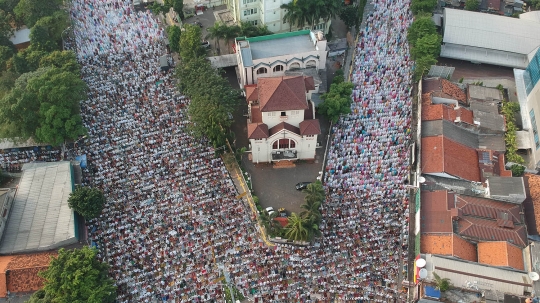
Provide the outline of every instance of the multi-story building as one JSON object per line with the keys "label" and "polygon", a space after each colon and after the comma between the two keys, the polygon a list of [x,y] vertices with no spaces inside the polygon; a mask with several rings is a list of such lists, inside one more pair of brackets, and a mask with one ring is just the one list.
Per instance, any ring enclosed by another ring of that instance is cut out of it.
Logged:
{"label": "multi-story building", "polygon": [[325,22],[321,19],[312,29],[311,26],[306,24],[303,28],[299,28],[296,26],[283,21],[286,11],[285,9],[281,9],[281,5],[290,3],[293,0],[227,0],[227,5],[237,23],[244,22],[248,22],[254,25],[266,25],[270,31],[275,33],[286,32],[294,30],[310,29],[315,30],[320,30],[327,34],[331,21]]}
{"label": "multi-story building", "polygon": [[540,49],[530,61],[530,62],[525,70],[518,69],[514,69],[514,74],[516,82],[516,90],[520,107],[522,126],[523,130],[517,132],[518,147],[524,156],[527,162],[527,167],[533,169],[540,167],[540,135],[538,132],[540,128],[540,117],[537,121],[536,115],[540,115]]}

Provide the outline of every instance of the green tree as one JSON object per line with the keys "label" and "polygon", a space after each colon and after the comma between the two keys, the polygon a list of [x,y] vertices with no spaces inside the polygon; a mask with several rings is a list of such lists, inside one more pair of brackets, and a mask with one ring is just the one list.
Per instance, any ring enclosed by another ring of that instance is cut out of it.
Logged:
{"label": "green tree", "polygon": [[322,17],[324,20],[325,25],[329,21],[335,18],[340,14],[342,6],[342,1],[338,0],[327,0],[324,5],[324,9]]}
{"label": "green tree", "polygon": [[425,56],[423,57],[417,58],[415,62],[414,77],[413,75],[414,81],[419,82],[417,81],[421,80],[422,75],[430,69],[431,65],[435,65],[437,62],[437,60],[431,56]]}
{"label": "green tree", "polygon": [[356,25],[359,21],[358,17],[357,16],[357,7],[352,5],[348,5],[350,6],[343,6],[339,14],[340,19],[344,22],[347,27],[347,29],[349,29]]}
{"label": "green tree", "polygon": [[349,82],[344,82],[340,83],[332,83],[329,92],[322,95],[324,102],[319,105],[318,111],[325,116],[334,123],[338,121],[339,117],[343,114],[347,114],[351,112],[350,107],[352,101],[351,96],[352,92],[353,84]]}
{"label": "green tree", "polygon": [[512,176],[515,177],[521,177],[523,174],[525,170],[525,166],[516,164],[515,164],[511,166]]}
{"label": "green tree", "polygon": [[38,50],[35,50],[31,47],[17,53],[13,58],[13,71],[19,74],[22,74],[35,71],[39,68],[40,63],[41,59],[47,55],[47,52]]}
{"label": "green tree", "polygon": [[184,60],[189,60],[193,58],[202,57],[206,56],[206,52],[201,43],[202,40],[201,35],[201,31],[200,27],[189,24],[184,24],[185,30],[180,37],[180,57]]}
{"label": "green tree", "polygon": [[304,218],[293,212],[289,218],[288,216],[288,223],[285,229],[285,238],[296,241],[304,241],[308,240],[309,232],[305,225],[309,221],[305,218]]}
{"label": "green tree", "polygon": [[80,135],[85,133],[79,113],[79,102],[85,97],[86,85],[79,75],[64,71],[55,67],[46,67],[21,75],[15,82],[14,88],[0,100],[0,120],[2,124],[2,136],[7,137],[33,138],[39,142],[47,142],[57,146],[68,139],[75,139]]}
{"label": "green tree", "polygon": [[30,34],[30,43],[33,50],[36,50],[50,52],[61,49],[62,37],[62,33],[69,25],[69,21],[67,13],[63,11],[58,11],[53,14],[39,19],[31,29]]}
{"label": "green tree", "polygon": [[540,10],[540,0],[531,0],[530,3],[533,8],[537,10]]}
{"label": "green tree", "polygon": [[450,280],[447,278],[440,278],[440,277],[437,273],[433,272],[433,275],[435,279],[435,283],[436,289],[441,290],[439,291],[443,292],[447,291],[450,287]]}
{"label": "green tree", "polygon": [[[51,259],[51,263],[47,269],[37,274],[44,279],[44,286],[43,291],[37,292],[32,296],[30,302],[60,302],[83,303],[113,303],[116,297],[116,287],[113,280],[108,275],[108,265],[97,260],[97,251],[85,245],[83,248],[70,250],[60,249],[57,257]],[[41,296],[41,301],[36,300]]]}
{"label": "green tree", "polygon": [[180,49],[180,44],[181,30],[179,26],[173,25],[174,26],[169,26],[166,28],[167,36],[168,34],[169,43],[171,50],[178,53]]}
{"label": "green tree", "polygon": [[429,15],[425,15],[421,16],[417,16],[411,25],[408,30],[407,37],[408,40],[411,45],[414,46],[419,38],[432,34],[436,34],[437,33],[435,24]]}
{"label": "green tree", "polygon": [[478,0],[466,0],[465,3],[465,10],[472,11],[479,11],[480,5],[480,1]]}
{"label": "green tree", "polygon": [[76,75],[80,74],[80,66],[77,61],[76,54],[72,51],[53,51],[53,52],[41,58],[39,63],[39,67],[55,67],[60,69],[63,71],[72,73]]}
{"label": "green tree", "polygon": [[14,54],[13,50],[9,47],[0,45],[0,74],[7,69],[7,62],[12,58]]}
{"label": "green tree", "polygon": [[68,206],[81,215],[87,220],[95,218],[100,215],[106,200],[104,194],[100,190],[96,188],[78,186],[69,196],[68,201]]}
{"label": "green tree", "polygon": [[44,17],[53,15],[56,12],[60,10],[62,4],[62,0],[51,0],[47,1],[39,0],[20,0],[19,2],[13,10],[14,10],[15,15],[18,19],[23,20],[27,27],[30,28],[34,26],[38,20]]}
{"label": "green tree", "polygon": [[411,3],[411,10],[415,16],[416,15],[422,13],[427,13],[431,14],[435,8],[437,4],[437,0],[413,0]]}
{"label": "green tree", "polygon": [[277,212],[273,212],[270,216],[266,210],[263,210],[260,215],[259,218],[260,223],[264,226],[268,235],[272,237],[276,237],[281,236],[283,232],[283,228],[279,222],[274,219],[277,218],[278,213]]}
{"label": "green tree", "polygon": [[439,34],[429,34],[422,37],[417,40],[415,46],[411,50],[411,56],[415,59],[428,56],[435,58],[439,56],[441,48],[441,43],[442,39]]}
{"label": "green tree", "polygon": [[229,45],[231,40],[239,36],[240,32],[240,27],[237,25],[233,25],[231,26],[227,26],[223,28],[223,37],[226,43],[227,49],[230,54],[230,50]]}
{"label": "green tree", "polygon": [[171,0],[171,5],[173,9],[178,15],[181,20],[184,20],[184,14],[183,9],[184,3],[183,5],[183,0]]}
{"label": "green tree", "polygon": [[226,25],[225,25],[220,22],[215,22],[212,27],[207,28],[207,32],[208,32],[207,36],[204,38],[214,40],[214,44],[216,51],[217,49],[219,54],[220,53],[219,44],[219,40],[225,37],[223,32]]}
{"label": "green tree", "polygon": [[283,17],[283,22],[289,24],[289,30],[292,31],[292,27],[297,23],[300,16],[300,14],[299,7],[297,6],[295,1],[285,4],[281,4],[280,8],[285,10],[285,13]]}

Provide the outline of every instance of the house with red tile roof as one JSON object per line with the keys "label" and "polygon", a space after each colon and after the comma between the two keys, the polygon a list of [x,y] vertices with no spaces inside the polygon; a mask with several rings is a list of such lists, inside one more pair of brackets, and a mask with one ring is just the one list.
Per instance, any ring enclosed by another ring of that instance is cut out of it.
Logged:
{"label": "house with red tile roof", "polygon": [[247,127],[253,163],[291,161],[302,159],[314,159],[318,136],[321,132],[320,124],[318,119],[314,119],[315,115],[314,105],[311,99],[311,93],[316,90],[312,77],[300,76],[285,76],[281,77],[260,78],[257,84],[245,86],[246,101],[248,102],[248,116]]}
{"label": "house with red tile roof", "polygon": [[522,215],[522,208],[520,204],[509,203],[488,199],[457,194],[446,190],[421,191],[421,252],[426,253],[456,257],[465,260],[497,266],[508,266],[522,270],[524,265],[522,251],[528,244],[526,227]]}
{"label": "house with red tile roof", "polygon": [[3,256],[0,256],[0,298],[4,298],[7,297],[7,292],[14,293],[26,293],[36,291],[43,287],[43,279],[37,275],[38,272],[47,269],[48,266],[52,257],[56,256],[56,252],[45,252],[41,253]]}

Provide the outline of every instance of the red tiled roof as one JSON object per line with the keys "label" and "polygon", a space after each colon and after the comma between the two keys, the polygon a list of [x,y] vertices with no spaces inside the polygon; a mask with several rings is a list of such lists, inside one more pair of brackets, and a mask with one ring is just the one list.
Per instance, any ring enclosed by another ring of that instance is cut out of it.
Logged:
{"label": "red tiled roof", "polygon": [[447,173],[453,176],[467,180],[481,182],[480,176],[477,151],[473,149],[453,141],[442,136],[436,136],[434,137],[422,137],[422,143],[423,151],[421,156],[423,173]]}
{"label": "red tiled roof", "polygon": [[309,76],[310,77],[304,77],[304,79],[306,91],[313,90],[315,90],[315,86],[313,77]]}
{"label": "red tiled roof", "polygon": [[262,123],[262,114],[260,110],[259,106],[253,106],[252,104],[251,109],[251,122],[254,123]]}
{"label": "red tiled roof", "polygon": [[255,84],[249,84],[251,85],[246,85],[244,86],[246,94],[246,101],[254,101],[258,100],[258,92],[257,85]]}
{"label": "red tiled roof", "polygon": [[[452,224],[450,209],[448,205],[450,199],[448,199],[448,192],[444,190],[438,191],[421,191],[421,198],[422,203],[421,212],[421,229],[422,233],[452,233],[453,229]],[[453,200],[453,195],[451,199]]]}
{"label": "red tiled roof", "polygon": [[487,218],[494,220],[505,220],[518,224],[522,223],[520,212],[520,205],[516,204],[506,203],[489,199],[460,195],[456,195],[456,206],[462,210],[462,214],[465,215]]}
{"label": "red tiled roof", "polygon": [[464,122],[469,124],[474,125],[473,112],[465,108],[461,107],[456,109],[452,106],[444,104],[432,104],[431,98],[431,94],[427,93],[422,95],[422,121],[428,121],[439,120],[443,119],[451,122],[455,121],[457,117],[460,117],[461,122]]}
{"label": "red tiled roof", "polygon": [[455,110],[457,113],[456,117],[457,116],[461,117],[461,121],[472,125],[473,123],[474,125],[473,112],[465,108],[461,107],[457,110]]}
{"label": "red tiled roof", "polygon": [[524,270],[524,263],[523,258],[522,249],[512,244],[505,241],[498,241],[496,242],[481,242],[477,244],[478,250],[478,262],[481,263],[496,266],[509,266],[520,270]]}
{"label": "red tiled roof", "polygon": [[[41,253],[21,255],[5,256],[0,257],[0,297],[6,297],[8,289],[12,293],[35,291],[43,287],[43,279],[36,274],[41,270],[45,269],[49,265],[51,256],[56,256],[56,252],[47,252],[45,253]],[[9,270],[9,278],[8,280],[5,273]]]}
{"label": "red tiled roof", "polygon": [[[528,198],[532,202],[532,206],[534,215],[534,220],[528,220],[536,222],[536,228],[537,232],[540,231],[540,176],[529,174],[525,174],[525,181],[527,182],[528,194]],[[534,224],[532,228],[530,225],[530,229],[534,228]]]}
{"label": "red tiled roof", "polygon": [[442,88],[442,92],[461,102],[466,104],[467,100],[465,92],[462,90],[457,86],[451,82],[445,79],[441,79]]}
{"label": "red tiled roof", "polygon": [[249,123],[248,126],[248,139],[259,139],[268,138],[269,136],[268,126],[266,124],[260,123]]}
{"label": "red tiled roof", "polygon": [[295,110],[304,110],[308,108],[306,96],[306,88],[304,78],[303,76],[288,76],[284,77],[280,77],[260,78],[257,85],[259,94],[260,107],[262,112]]}
{"label": "red tiled roof", "polygon": [[444,234],[426,234],[421,236],[421,252],[425,253],[452,256],[460,258],[464,260],[475,262],[477,261],[477,254],[476,247],[471,243],[452,233],[448,233]]}
{"label": "red tiled roof", "polygon": [[313,119],[309,120],[306,120],[302,121],[299,125],[301,135],[317,135],[321,134],[321,130],[319,120],[317,119]]}
{"label": "red tiled roof", "polygon": [[509,228],[499,227],[496,220],[489,220],[468,216],[462,216],[458,222],[458,234],[459,234],[465,237],[469,237],[476,240],[493,241],[508,241],[520,247],[524,247],[527,246],[527,236],[524,224],[511,229]]}
{"label": "red tiled roof", "polygon": [[273,127],[269,130],[269,136],[272,136],[282,130],[285,129],[294,133],[299,134],[300,134],[300,132],[299,128],[285,122],[281,122]]}

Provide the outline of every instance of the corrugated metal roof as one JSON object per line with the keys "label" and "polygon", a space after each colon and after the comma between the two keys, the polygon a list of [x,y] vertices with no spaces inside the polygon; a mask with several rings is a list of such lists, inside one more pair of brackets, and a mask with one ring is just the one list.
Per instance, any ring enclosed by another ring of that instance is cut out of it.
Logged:
{"label": "corrugated metal roof", "polygon": [[522,177],[497,177],[489,177],[488,180],[490,195],[491,196],[498,200],[504,199],[509,202],[513,203],[517,203],[521,204],[525,200],[526,196],[524,184]]}
{"label": "corrugated metal roof", "polygon": [[446,8],[444,11],[444,35],[443,42],[503,51],[527,55],[540,45],[540,27],[538,23],[527,20],[476,12]]}
{"label": "corrugated metal roof", "polygon": [[69,195],[72,191],[72,186],[71,166],[70,162],[39,162],[24,164],[22,175],[9,217],[7,226],[0,244],[0,253],[4,254],[52,249],[64,245],[72,244],[77,242],[75,231],[74,213],[69,207],[67,202]]}
{"label": "corrugated metal roof", "polygon": [[440,55],[441,57],[450,58],[474,62],[483,63],[516,68],[526,68],[528,64],[528,57],[527,55],[479,47],[450,43],[446,43],[442,45]]}
{"label": "corrugated metal roof", "polygon": [[454,286],[468,288],[468,283],[484,290],[494,290],[503,293],[507,293],[519,295],[523,295],[525,291],[532,291],[532,282],[526,272],[517,270],[486,265],[461,260],[453,258],[427,254],[426,256],[428,275],[428,279],[433,280],[433,272],[437,273],[441,278],[448,278]]}

